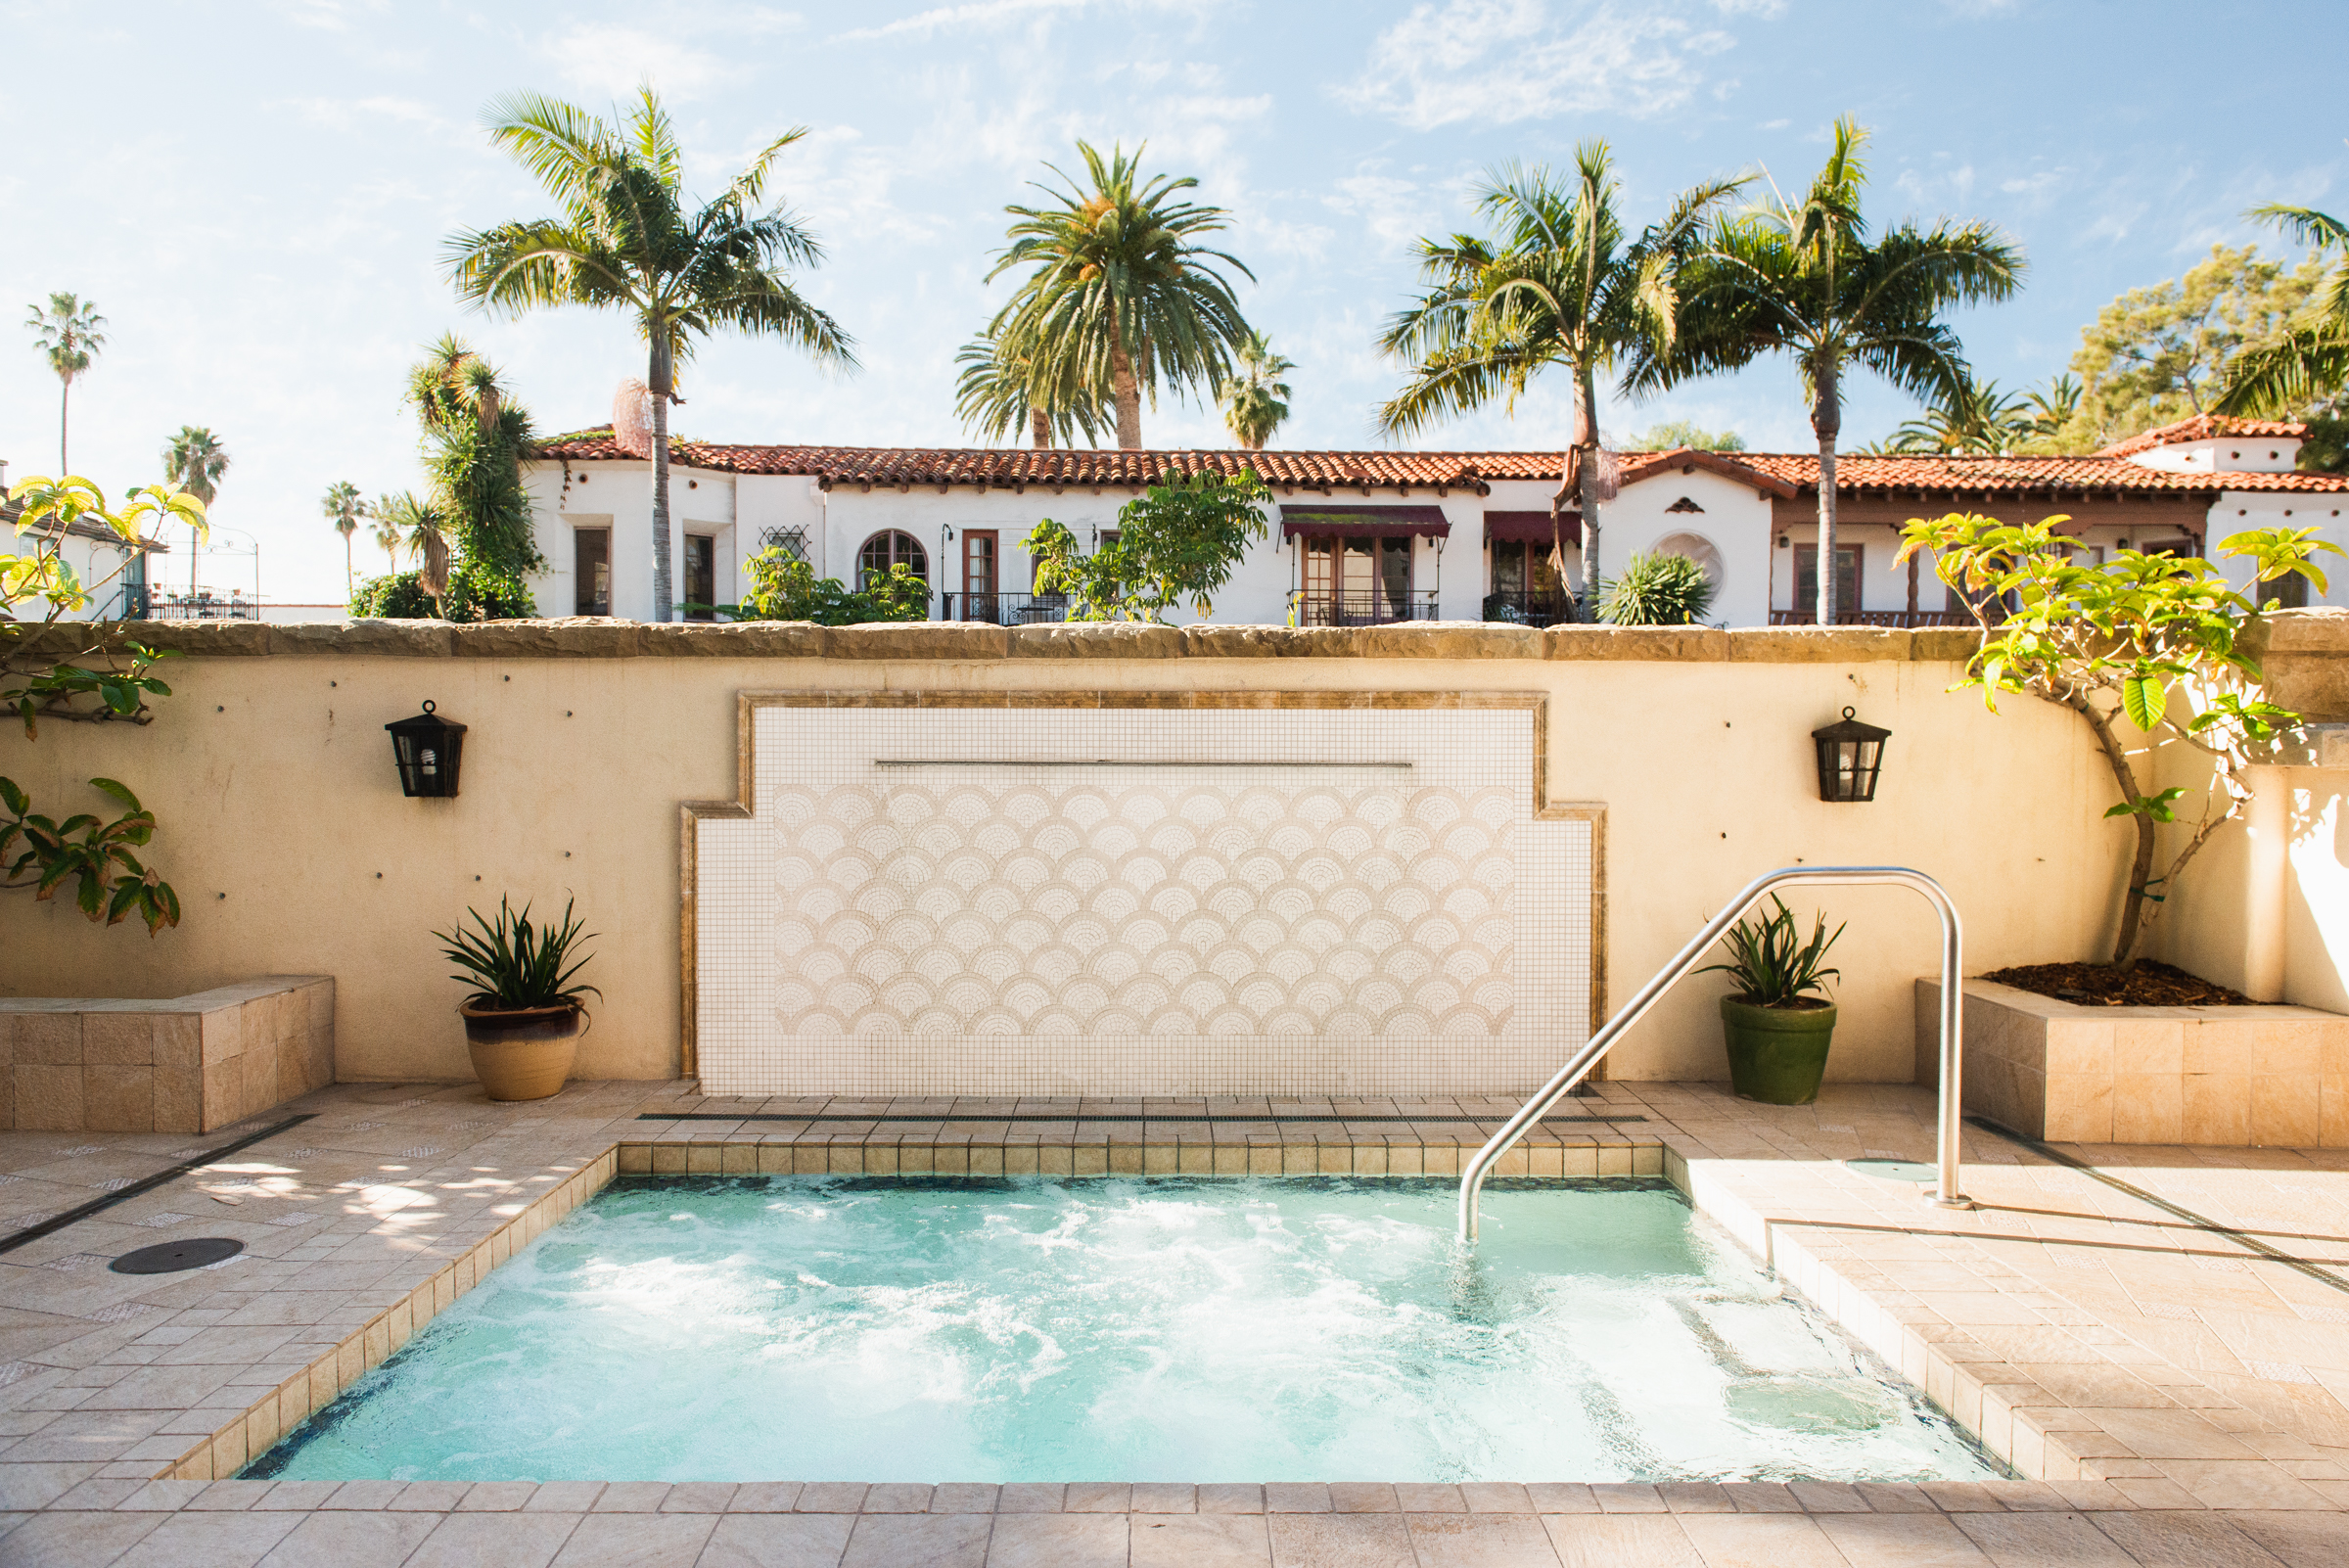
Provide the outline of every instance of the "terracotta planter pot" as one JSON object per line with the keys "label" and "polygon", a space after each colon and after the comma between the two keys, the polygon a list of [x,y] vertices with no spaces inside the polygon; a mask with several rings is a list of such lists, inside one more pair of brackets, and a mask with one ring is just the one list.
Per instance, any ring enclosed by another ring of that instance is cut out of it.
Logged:
{"label": "terracotta planter pot", "polygon": [[551,1097],[563,1087],[573,1069],[584,1010],[575,1005],[502,1011],[461,1007],[472,1062],[490,1099],[501,1101],[526,1101]]}
{"label": "terracotta planter pot", "polygon": [[1833,1005],[1800,1008],[1765,1007],[1726,996],[1720,1002],[1733,1089],[1742,1098],[1770,1104],[1799,1105],[1815,1103],[1821,1084],[1837,1011]]}

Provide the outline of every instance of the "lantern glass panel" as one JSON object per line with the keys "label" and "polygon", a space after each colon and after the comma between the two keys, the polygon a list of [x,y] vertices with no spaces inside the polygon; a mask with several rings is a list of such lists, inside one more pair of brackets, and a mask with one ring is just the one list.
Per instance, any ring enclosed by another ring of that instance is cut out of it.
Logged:
{"label": "lantern glass panel", "polygon": [[1820,800],[1831,802],[1866,802],[1872,800],[1880,769],[1884,743],[1891,732],[1856,719],[1852,709],[1846,708],[1841,720],[1812,732],[1816,748]]}
{"label": "lantern glass panel", "polygon": [[395,762],[404,796],[414,798],[447,798],[457,796],[465,725],[437,716],[432,702],[427,702],[421,715],[386,725],[393,741]]}

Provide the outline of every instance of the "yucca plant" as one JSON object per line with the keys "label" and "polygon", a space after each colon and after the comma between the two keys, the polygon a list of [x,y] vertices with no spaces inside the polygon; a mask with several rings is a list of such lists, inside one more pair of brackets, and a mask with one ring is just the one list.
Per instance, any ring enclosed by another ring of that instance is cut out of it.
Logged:
{"label": "yucca plant", "polygon": [[1773,896],[1774,914],[1761,915],[1733,926],[1722,940],[1731,952],[1731,962],[1706,966],[1697,973],[1727,972],[1737,989],[1736,999],[1751,1005],[1783,1008],[1824,1005],[1827,977],[1840,978],[1840,970],[1822,965],[1825,955],[1846,927],[1840,924],[1834,934],[1825,933],[1823,913],[1818,916],[1812,937],[1805,943],[1790,910]]}
{"label": "yucca plant", "polygon": [[445,945],[444,955],[461,969],[450,977],[478,987],[465,1005],[485,1011],[507,1011],[583,1005],[581,998],[590,992],[602,998],[598,988],[571,983],[592,955],[572,959],[572,948],[596,935],[584,932],[569,900],[559,926],[532,924],[529,903],[517,914],[503,897],[495,921],[485,920],[478,910],[468,910],[476,928],[434,933]]}
{"label": "yucca plant", "polygon": [[1702,623],[1715,597],[1715,586],[1700,565],[1688,557],[1667,553],[1633,554],[1621,576],[1602,582],[1598,619],[1617,625],[1677,625]]}

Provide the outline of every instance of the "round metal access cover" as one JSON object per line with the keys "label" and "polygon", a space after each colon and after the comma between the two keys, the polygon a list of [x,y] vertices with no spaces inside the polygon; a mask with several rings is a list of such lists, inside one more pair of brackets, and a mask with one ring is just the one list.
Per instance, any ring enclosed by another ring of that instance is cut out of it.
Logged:
{"label": "round metal access cover", "polygon": [[190,1269],[220,1262],[244,1251],[244,1243],[236,1238],[205,1237],[158,1244],[140,1248],[115,1258],[109,1267],[113,1271],[128,1274],[155,1274]]}

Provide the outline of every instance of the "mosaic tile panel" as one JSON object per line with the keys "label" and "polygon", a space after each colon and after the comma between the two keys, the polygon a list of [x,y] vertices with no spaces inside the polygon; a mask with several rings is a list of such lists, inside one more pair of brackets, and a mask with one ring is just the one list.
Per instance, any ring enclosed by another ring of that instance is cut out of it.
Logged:
{"label": "mosaic tile panel", "polygon": [[696,1025],[701,1080],[714,1093],[835,1092],[1089,1093],[1419,1092],[1539,1084],[1588,1029],[1590,824],[1533,818],[1533,714],[1522,709],[1426,712],[859,709],[760,707],[751,727],[756,782],[750,818],[698,820]]}

